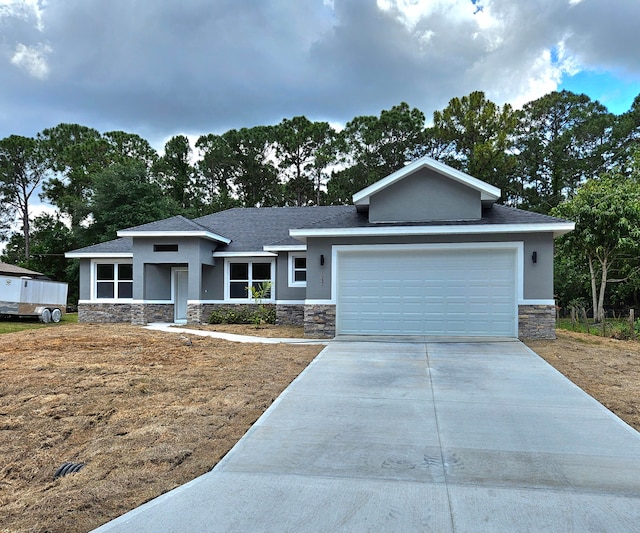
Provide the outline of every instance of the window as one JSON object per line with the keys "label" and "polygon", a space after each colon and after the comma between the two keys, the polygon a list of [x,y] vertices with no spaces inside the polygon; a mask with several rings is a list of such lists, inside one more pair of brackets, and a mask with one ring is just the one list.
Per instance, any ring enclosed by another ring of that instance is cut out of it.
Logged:
{"label": "window", "polygon": [[[248,261],[239,262],[237,261],[228,262],[228,277],[229,281],[228,288],[228,293],[229,299],[237,299],[252,300],[252,293],[249,287],[259,289],[265,283],[269,283],[273,284],[272,271],[272,262]],[[269,290],[265,296],[266,300],[271,298],[271,290]]]}
{"label": "window", "polygon": [[153,251],[156,252],[178,252],[178,244],[154,244],[153,247]]}
{"label": "window", "polygon": [[307,274],[307,268],[306,255],[302,253],[289,254],[289,286],[295,287],[297,286],[302,287],[306,286]]}
{"label": "window", "polygon": [[95,268],[96,290],[95,294],[97,299],[131,299],[133,296],[133,268],[132,264],[126,263],[96,263]]}

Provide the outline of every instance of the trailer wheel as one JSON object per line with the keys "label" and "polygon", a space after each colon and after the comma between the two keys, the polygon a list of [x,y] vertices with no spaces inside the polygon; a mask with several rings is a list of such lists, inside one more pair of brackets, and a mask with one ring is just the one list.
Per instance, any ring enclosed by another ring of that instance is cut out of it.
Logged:
{"label": "trailer wheel", "polygon": [[51,320],[51,314],[50,310],[45,308],[46,309],[43,309],[40,315],[40,321],[44,323],[49,323]]}
{"label": "trailer wheel", "polygon": [[51,311],[51,320],[55,323],[56,323],[60,322],[62,315],[60,309],[56,308]]}

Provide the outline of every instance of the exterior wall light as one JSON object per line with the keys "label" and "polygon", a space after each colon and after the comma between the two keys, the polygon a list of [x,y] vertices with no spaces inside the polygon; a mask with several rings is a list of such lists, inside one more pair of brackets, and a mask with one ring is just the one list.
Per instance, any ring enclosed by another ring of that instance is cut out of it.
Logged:
{"label": "exterior wall light", "polygon": [[325,259],[323,254],[321,254],[320,257],[320,265],[323,266],[325,262]]}
{"label": "exterior wall light", "polygon": [[537,263],[537,251],[533,251],[532,256],[532,261],[534,264]]}

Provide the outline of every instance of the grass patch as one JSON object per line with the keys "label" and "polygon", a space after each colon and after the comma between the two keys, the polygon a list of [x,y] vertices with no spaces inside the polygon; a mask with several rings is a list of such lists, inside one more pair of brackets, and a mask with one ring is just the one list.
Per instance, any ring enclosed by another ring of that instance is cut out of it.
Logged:
{"label": "grass patch", "polygon": [[54,323],[44,324],[40,322],[37,318],[23,318],[13,317],[2,319],[0,321],[0,334],[13,333],[21,331],[39,329],[51,327],[56,327],[62,324],[70,324],[79,322],[77,313],[65,313],[58,324]]}

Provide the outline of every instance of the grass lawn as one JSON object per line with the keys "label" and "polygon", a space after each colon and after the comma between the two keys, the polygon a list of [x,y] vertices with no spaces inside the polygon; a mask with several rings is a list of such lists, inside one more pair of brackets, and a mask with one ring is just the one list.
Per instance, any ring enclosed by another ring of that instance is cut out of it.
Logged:
{"label": "grass lawn", "polygon": [[59,323],[51,323],[45,324],[41,322],[36,318],[8,318],[0,319],[0,334],[17,332],[26,330],[30,330],[53,327],[59,327],[60,325],[77,323],[78,319],[77,313],[65,313]]}

